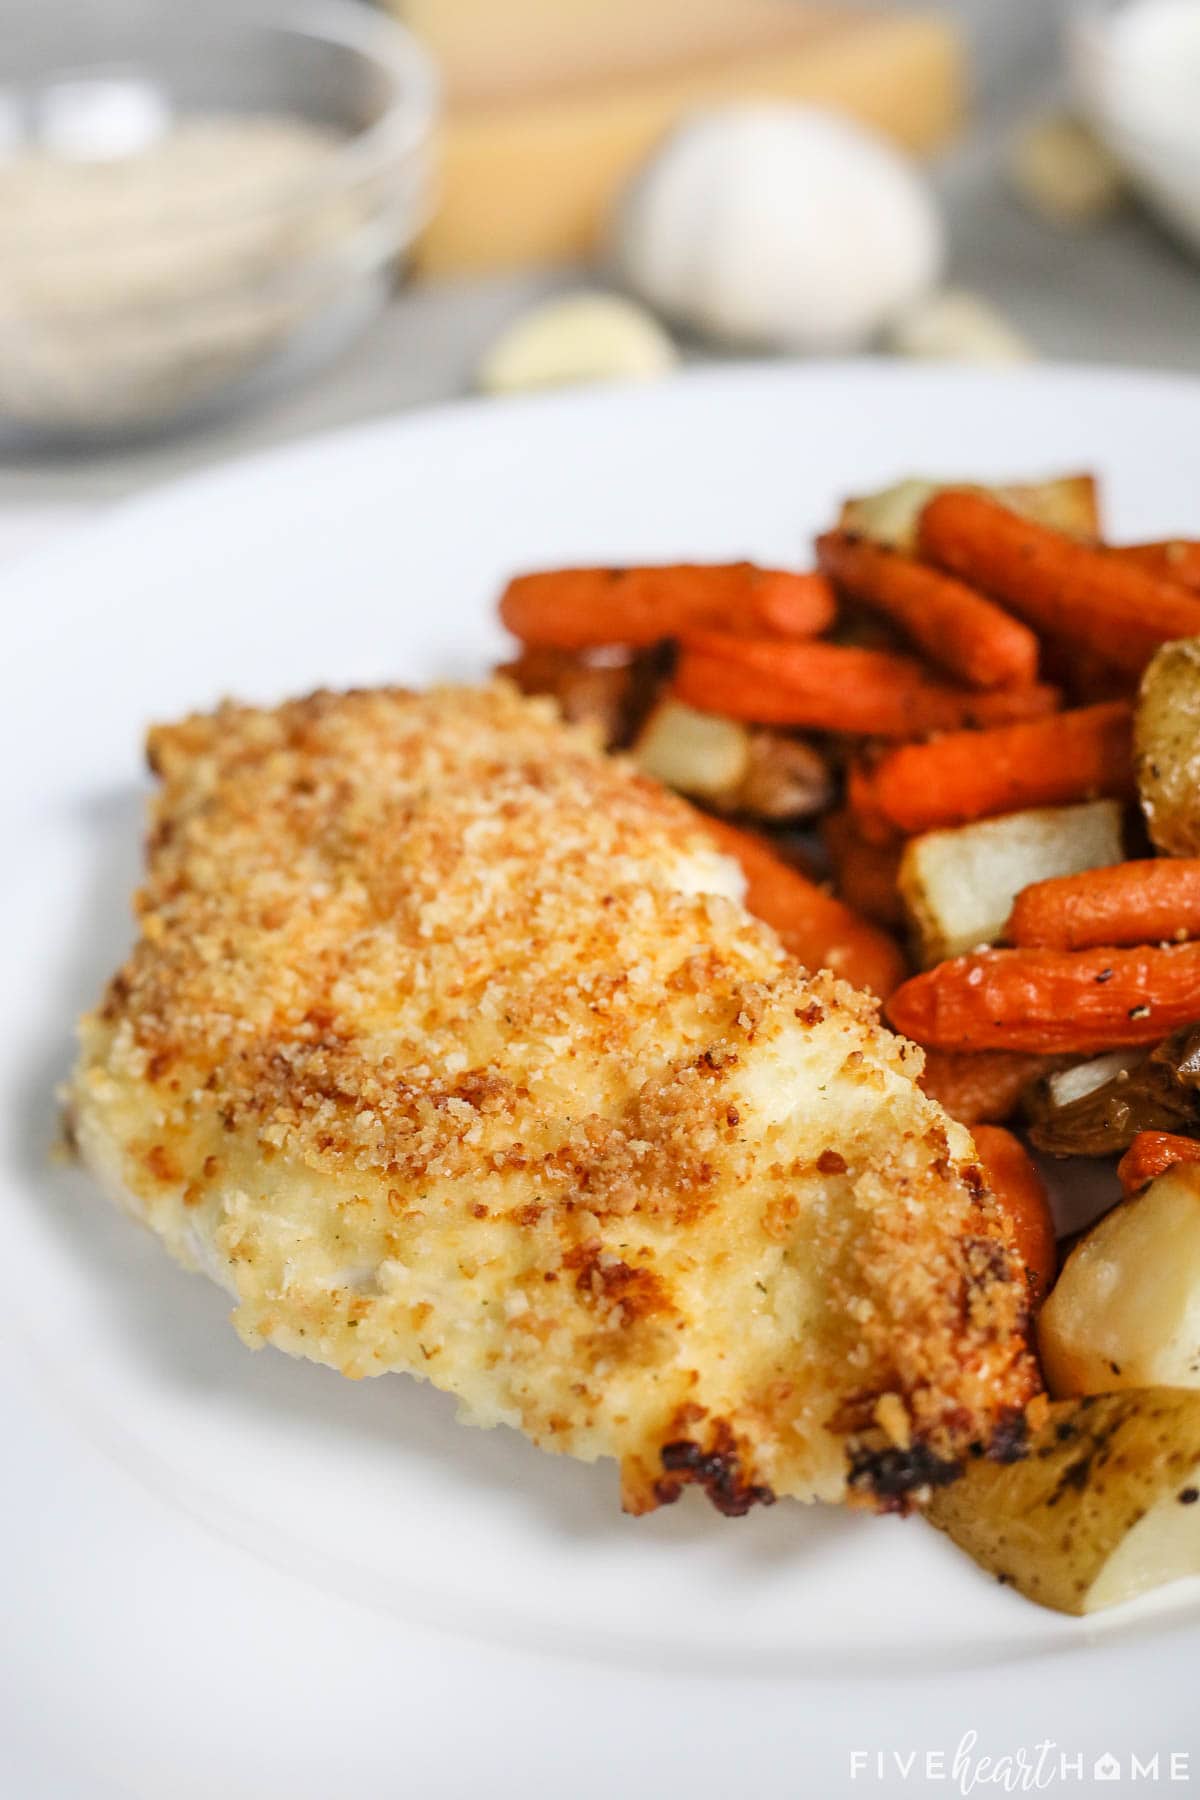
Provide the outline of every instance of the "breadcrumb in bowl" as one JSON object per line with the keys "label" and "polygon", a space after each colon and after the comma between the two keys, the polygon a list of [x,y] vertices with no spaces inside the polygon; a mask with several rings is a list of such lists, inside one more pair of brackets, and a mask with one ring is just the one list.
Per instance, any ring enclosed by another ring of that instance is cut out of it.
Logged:
{"label": "breadcrumb in bowl", "polygon": [[643,1513],[698,1484],[728,1514],[783,1495],[902,1508],[920,1501],[971,1453],[1012,1451],[1037,1375],[1026,1344],[1025,1284],[986,1192],[969,1135],[916,1088],[921,1053],[878,1026],[873,1003],[825,973],[805,974],[740,904],[740,871],[715,851],[689,808],[558,720],[549,704],[493,688],[317,694],[270,711],[231,705],[150,733],[157,775],[137,946],[82,1027],[68,1110],[78,1151],[111,1193],[155,1231],[177,1259],[216,1278],[233,1294],[238,1332],[358,1377],[406,1370],[456,1395],[468,1422],[516,1426],[544,1449],[619,1461],[624,1506]]}

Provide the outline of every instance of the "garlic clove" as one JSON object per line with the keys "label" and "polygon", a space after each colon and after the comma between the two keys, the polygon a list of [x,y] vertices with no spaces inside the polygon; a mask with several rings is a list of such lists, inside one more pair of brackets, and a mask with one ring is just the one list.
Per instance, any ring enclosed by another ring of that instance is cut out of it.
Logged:
{"label": "garlic clove", "polygon": [[901,356],[931,360],[960,360],[980,363],[1001,364],[1031,360],[1036,354],[1031,345],[1008,320],[984,298],[966,290],[944,290],[923,299],[894,322],[885,335],[884,347]]}
{"label": "garlic clove", "polygon": [[627,299],[601,292],[587,292],[549,300],[517,318],[500,334],[481,359],[476,372],[476,384],[483,393],[500,394],[553,386],[609,380],[650,380],[668,373],[678,363],[678,354],[668,334],[649,312]]}
{"label": "garlic clove", "polygon": [[697,115],[673,132],[633,180],[618,209],[613,231],[615,258],[629,288],[659,312],[711,338],[733,345],[821,352],[860,348],[936,283],[945,257],[942,221],[928,186],[914,167],[884,139],[847,118],[812,107],[765,102],[717,108]]}
{"label": "garlic clove", "polygon": [[1122,205],[1126,190],[1119,164],[1086,124],[1068,114],[1058,113],[1042,117],[1026,125],[1013,140],[1008,153],[1008,174],[1012,185],[1025,204],[1049,222],[1059,225],[1085,226],[1102,221]]}

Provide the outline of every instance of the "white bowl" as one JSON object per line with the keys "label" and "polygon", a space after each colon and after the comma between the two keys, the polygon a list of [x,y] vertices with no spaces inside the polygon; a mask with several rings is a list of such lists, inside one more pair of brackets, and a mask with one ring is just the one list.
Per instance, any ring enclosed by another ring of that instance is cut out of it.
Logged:
{"label": "white bowl", "polygon": [[1075,96],[1085,116],[1124,169],[1132,185],[1168,228],[1192,250],[1200,252],[1200,0],[1090,0],[1075,11],[1068,33],[1068,57]]}
{"label": "white bowl", "polygon": [[[369,317],[388,292],[393,267],[427,216],[437,83],[426,55],[406,31],[356,0],[238,0],[237,8],[185,5],[131,8],[121,0],[3,0],[19,17],[0,54],[0,426],[59,439],[111,438],[185,419],[245,396],[330,353]],[[231,153],[225,127],[256,120],[275,145],[256,140],[257,155]],[[225,137],[224,155],[213,157],[213,134]]]}

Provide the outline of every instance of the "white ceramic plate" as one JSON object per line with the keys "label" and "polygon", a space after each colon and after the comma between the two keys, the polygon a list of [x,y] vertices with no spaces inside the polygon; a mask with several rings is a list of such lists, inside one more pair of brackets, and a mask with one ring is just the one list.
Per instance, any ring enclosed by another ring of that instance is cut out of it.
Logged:
{"label": "white ceramic plate", "polygon": [[[47,1163],[73,1015],[95,996],[127,940],[128,892],[137,876],[144,725],[227,694],[269,699],[316,686],[479,674],[502,646],[489,614],[498,584],[511,569],[554,562],[751,556],[793,562],[838,499],[911,472],[1030,478],[1046,471],[1098,467],[1115,530],[1144,536],[1199,528],[1200,384],[1124,375],[1053,371],[1001,375],[866,365],[743,368],[650,388],[456,407],[320,442],[141,500],[4,579],[0,1362],[7,1593],[0,1641],[0,1793],[19,1799],[933,1791],[944,1756],[947,1783],[961,1788],[979,1758],[1024,1753],[1166,1757],[1196,1750],[1195,1714],[1185,1667],[1200,1645],[1200,1584],[1183,1585],[1089,1625],[1042,1614],[984,1577],[920,1524],[855,1518],[788,1505],[731,1523],[691,1499],[646,1521],[624,1519],[612,1470],[544,1457],[511,1433],[461,1431],[446,1398],[401,1377],[356,1386],[271,1352],[251,1357],[227,1326],[222,1294],[174,1267],[74,1172]],[[964,1732],[979,1738],[953,1785],[948,1772]]]}

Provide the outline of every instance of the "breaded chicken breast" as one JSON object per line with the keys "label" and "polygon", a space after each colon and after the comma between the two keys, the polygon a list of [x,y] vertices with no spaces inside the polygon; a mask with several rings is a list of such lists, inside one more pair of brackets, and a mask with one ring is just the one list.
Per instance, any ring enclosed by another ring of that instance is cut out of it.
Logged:
{"label": "breaded chicken breast", "polygon": [[151,732],[150,759],[162,783],[153,807],[138,943],[96,1012],[84,1019],[68,1114],[81,1157],[184,1265],[205,1270],[233,1294],[238,1332],[359,1377],[402,1369],[455,1394],[467,1421],[518,1427],[544,1449],[619,1460],[624,1506],[644,1512],[697,1482],[729,1513],[778,1495],[902,1505],[949,1477],[968,1451],[1011,1449],[1036,1378],[1025,1340],[1026,1287],[987,1195],[969,1135],[915,1087],[921,1053],[879,1027],[872,1003],[827,975],[806,975],[739,903],[740,871],[716,852],[692,810],[558,721],[548,704],[495,688],[319,694],[268,711],[232,706]]}

